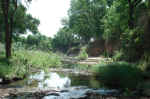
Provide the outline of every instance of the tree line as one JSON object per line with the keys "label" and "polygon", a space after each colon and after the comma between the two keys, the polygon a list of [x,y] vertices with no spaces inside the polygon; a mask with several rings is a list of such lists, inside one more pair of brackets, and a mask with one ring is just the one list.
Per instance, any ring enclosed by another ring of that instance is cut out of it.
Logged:
{"label": "tree line", "polygon": [[[61,40],[67,36],[62,37],[64,36],[59,37],[60,33],[62,35],[73,35],[69,38],[73,37],[72,42],[74,42],[74,38],[78,38],[76,40],[80,42],[86,43],[88,44],[91,39],[98,40],[104,40],[106,45],[110,43],[113,47],[117,46],[117,52],[118,50],[122,54],[120,58],[120,59],[124,59],[131,62],[136,61],[140,59],[146,59],[148,60],[150,45],[149,47],[150,39],[149,41],[150,33],[150,1],[148,0],[71,0],[71,5],[69,10],[68,11],[68,17],[62,20],[63,26],[56,35],[55,39]],[[69,45],[71,41],[68,41],[68,45]],[[110,54],[115,54],[115,50],[114,52]],[[55,43],[59,44],[61,43],[57,42]]]}
{"label": "tree line", "polygon": [[[150,33],[150,29],[149,31],[150,23],[150,0],[71,0],[71,4],[68,13],[68,17],[62,19],[62,23],[63,27],[59,29],[58,33],[52,38],[48,38],[40,34],[38,30],[38,26],[41,22],[37,19],[32,17],[32,15],[27,13],[27,7],[19,0],[0,0],[0,17],[1,15],[0,22],[0,41],[5,43],[6,55],[8,59],[11,55],[11,45],[13,41],[17,41],[19,40],[25,43],[30,42],[28,45],[34,44],[33,45],[40,46],[45,45],[45,47],[49,49],[54,48],[54,50],[58,50],[57,49],[66,51],[68,49],[73,46],[77,46],[81,44],[89,44],[91,39],[96,40],[103,40],[105,44],[104,45],[110,44],[117,47],[117,49],[109,54],[114,55],[116,50],[123,55],[118,59],[124,59],[131,62],[136,61],[142,59],[149,60],[148,55],[149,57],[150,51],[149,53],[150,44],[149,46],[150,40],[149,41]],[[25,34],[29,31],[36,35],[30,35],[26,38],[21,38],[20,35]],[[25,2],[30,3],[31,0],[25,0]],[[39,45],[39,40],[41,43]]]}

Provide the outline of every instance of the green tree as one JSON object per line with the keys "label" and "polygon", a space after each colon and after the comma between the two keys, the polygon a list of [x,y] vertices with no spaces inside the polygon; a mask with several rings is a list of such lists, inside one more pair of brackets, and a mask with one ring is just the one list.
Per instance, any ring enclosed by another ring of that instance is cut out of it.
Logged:
{"label": "green tree", "polygon": [[127,27],[128,29],[128,17],[127,12],[129,11],[125,8],[127,8],[127,2],[125,1],[120,2],[116,1],[114,1],[112,5],[110,6],[112,7],[107,8],[107,11],[104,17],[103,18],[104,27],[102,28],[104,28],[104,32],[103,36],[106,41],[120,41],[121,39],[121,33],[122,35],[124,31]]}
{"label": "green tree", "polygon": [[87,42],[91,39],[89,38],[100,38],[103,32],[102,24],[103,26],[103,24],[101,20],[105,13],[106,7],[106,2],[103,0],[91,0],[93,1],[89,0],[72,0],[71,3],[71,8],[69,10],[69,26],[71,30],[72,28],[73,33],[76,34],[80,35],[82,38],[83,39]]}
{"label": "green tree", "polygon": [[[117,0],[113,2],[113,3],[109,8],[108,6],[107,11],[105,17],[103,18],[104,24],[104,34],[103,36],[106,41],[110,41],[112,44],[112,41],[115,41],[120,43],[120,47],[123,49],[124,55],[128,61],[135,61],[141,58],[142,57],[145,50],[145,49],[149,48],[147,45],[149,41],[149,40],[145,38],[149,37],[148,32],[145,31],[149,31],[147,27],[148,27],[149,18],[148,11],[147,3],[146,1],[134,0],[136,1],[131,0],[130,3],[132,3],[132,7],[134,4],[134,11],[130,6],[129,1],[123,0]],[[147,48],[145,47],[143,46],[147,46]],[[132,11],[132,16],[131,14]]]}
{"label": "green tree", "polygon": [[28,35],[28,36],[25,41],[22,39],[21,38],[21,43],[22,41],[25,45],[26,44],[27,49],[32,48],[33,49],[45,51],[49,51],[52,50],[52,44],[51,46],[52,39],[49,37],[44,36],[44,35],[39,34],[35,34],[33,35]]}
{"label": "green tree", "polygon": [[76,35],[74,35],[70,29],[66,27],[64,27],[60,29],[57,33],[52,40],[52,45],[55,50],[59,50],[65,52],[69,49],[67,48],[69,48],[75,45],[79,44],[80,40],[80,38]]}
{"label": "green tree", "polygon": [[[21,3],[20,2],[22,1],[18,0],[0,0],[1,9],[0,10],[2,11],[2,15],[4,20],[4,26],[5,40],[5,44],[6,56],[7,58],[11,57],[11,51],[12,37],[14,30],[14,26],[16,25],[14,25],[17,19],[15,21],[15,15],[17,14],[18,6],[20,7]],[[32,0],[27,0],[27,2],[31,1]]]}

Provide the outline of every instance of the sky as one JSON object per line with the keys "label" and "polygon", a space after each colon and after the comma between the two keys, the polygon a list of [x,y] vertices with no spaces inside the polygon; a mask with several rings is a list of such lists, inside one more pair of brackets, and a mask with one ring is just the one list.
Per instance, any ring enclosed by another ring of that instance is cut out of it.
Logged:
{"label": "sky", "polygon": [[62,26],[61,23],[61,19],[65,17],[67,17],[67,12],[70,6],[70,0],[33,0],[29,7],[28,13],[31,13],[33,17],[38,18],[40,20],[39,31],[40,31],[42,35],[43,34],[49,37],[53,37]]}

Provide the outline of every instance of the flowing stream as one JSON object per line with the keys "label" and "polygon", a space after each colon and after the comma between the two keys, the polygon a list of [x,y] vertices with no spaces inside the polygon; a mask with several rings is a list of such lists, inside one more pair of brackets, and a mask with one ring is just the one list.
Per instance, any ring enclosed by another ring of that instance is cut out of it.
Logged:
{"label": "flowing stream", "polygon": [[[119,92],[116,90],[112,90],[104,89],[101,85],[99,81],[93,76],[92,75],[90,76],[75,74],[66,73],[58,72],[50,72],[46,73],[43,71],[40,72],[32,75],[31,75],[26,79],[24,80],[15,82],[8,85],[6,86],[8,87],[15,88],[21,92],[26,92],[26,90],[30,91],[32,90],[41,91],[45,91],[49,90],[48,93],[41,99],[79,99],[86,96],[87,93],[92,92],[104,95],[115,94]],[[12,99],[25,99],[21,96],[23,95],[21,95],[15,98],[9,98]],[[26,99],[30,99],[30,98],[24,98]],[[34,99],[32,97],[31,99]]]}
{"label": "flowing stream", "polygon": [[27,79],[15,82],[12,83],[7,86],[16,87],[25,87],[36,88],[34,87],[41,89],[48,89],[61,90],[69,87],[78,86],[86,86],[90,88],[101,88],[100,83],[94,76],[90,75],[91,76],[84,75],[74,74],[59,72],[52,72],[46,73],[43,71],[40,72],[32,75],[30,75]]}

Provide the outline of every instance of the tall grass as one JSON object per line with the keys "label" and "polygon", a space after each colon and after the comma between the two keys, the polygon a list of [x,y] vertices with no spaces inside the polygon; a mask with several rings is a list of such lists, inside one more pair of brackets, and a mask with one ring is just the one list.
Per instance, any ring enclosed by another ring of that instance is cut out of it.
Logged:
{"label": "tall grass", "polygon": [[60,66],[61,64],[60,57],[57,55],[51,52],[50,53],[46,52],[38,51],[19,50],[14,52],[13,53],[11,59],[8,60],[4,58],[4,54],[1,54],[0,57],[0,77],[2,78],[6,78],[21,77],[21,78],[25,76],[28,72],[29,73],[32,68],[37,69],[43,69],[45,70],[51,67],[55,67],[56,68]]}
{"label": "tall grass", "polygon": [[50,53],[39,51],[26,51],[28,50],[20,51],[22,50],[15,52],[13,56],[17,58],[22,59],[21,61],[25,61],[30,65],[33,67],[38,68],[55,67],[57,67],[61,65],[60,58],[59,56],[51,52]]}

